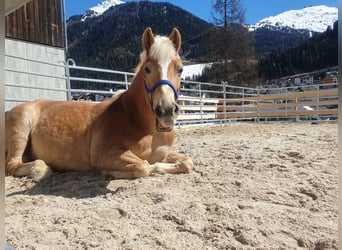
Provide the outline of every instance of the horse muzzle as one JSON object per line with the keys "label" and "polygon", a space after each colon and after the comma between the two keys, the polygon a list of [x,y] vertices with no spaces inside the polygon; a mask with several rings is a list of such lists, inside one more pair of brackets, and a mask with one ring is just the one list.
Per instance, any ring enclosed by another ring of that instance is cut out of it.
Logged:
{"label": "horse muzzle", "polygon": [[154,109],[154,113],[156,120],[156,128],[158,132],[170,132],[173,128],[176,122],[179,112],[179,107],[177,103],[172,104],[174,105],[162,106],[164,105],[159,105]]}
{"label": "horse muzzle", "polygon": [[[149,96],[150,101],[156,120],[156,130],[159,132],[168,132],[172,130],[174,126],[179,113],[179,106],[176,102],[179,96],[179,94],[176,89],[174,85],[171,81],[167,80],[159,80],[149,89],[147,85],[145,80],[144,87]],[[163,85],[167,85],[172,91],[173,95],[171,99],[169,94],[161,93],[157,93],[153,99],[152,93],[158,88]]]}
{"label": "horse muzzle", "polygon": [[156,119],[156,130],[159,132],[167,132],[172,131],[176,121],[179,114],[179,105],[176,103],[173,104],[165,107],[161,105],[158,105],[154,110],[155,115]]}

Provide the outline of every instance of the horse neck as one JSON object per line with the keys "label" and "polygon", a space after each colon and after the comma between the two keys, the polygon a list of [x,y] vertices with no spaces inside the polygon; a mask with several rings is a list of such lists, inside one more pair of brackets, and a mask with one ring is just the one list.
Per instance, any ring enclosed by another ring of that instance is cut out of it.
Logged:
{"label": "horse neck", "polygon": [[125,109],[126,107],[128,114],[132,115],[136,119],[144,122],[154,128],[155,124],[155,120],[149,97],[144,87],[144,78],[143,74],[140,70],[134,78],[130,86],[125,93],[124,100]]}

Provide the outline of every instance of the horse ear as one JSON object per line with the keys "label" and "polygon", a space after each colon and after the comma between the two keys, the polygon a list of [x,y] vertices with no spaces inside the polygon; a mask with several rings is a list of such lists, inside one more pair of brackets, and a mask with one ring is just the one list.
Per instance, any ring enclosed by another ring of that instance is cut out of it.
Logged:
{"label": "horse ear", "polygon": [[177,28],[173,28],[173,29],[169,37],[169,38],[173,43],[175,47],[177,54],[179,50],[181,45],[181,35],[178,29]]}
{"label": "horse ear", "polygon": [[154,35],[151,28],[149,27],[147,28],[146,29],[143,34],[142,41],[143,46],[147,53],[148,55],[148,53],[150,49],[150,48],[154,42]]}

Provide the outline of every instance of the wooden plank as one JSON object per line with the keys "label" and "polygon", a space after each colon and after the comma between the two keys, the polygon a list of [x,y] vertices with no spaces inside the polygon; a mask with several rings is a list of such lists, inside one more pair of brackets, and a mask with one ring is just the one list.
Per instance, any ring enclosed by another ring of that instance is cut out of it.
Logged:
{"label": "wooden plank", "polygon": [[257,117],[257,112],[230,112],[232,113],[221,114],[217,114],[217,116],[215,116],[219,119],[232,118],[250,118]]}
{"label": "wooden plank", "polygon": [[[253,96],[253,97],[240,98],[228,99],[226,101],[227,104],[232,103],[248,102],[256,102],[258,101],[258,97],[257,96]],[[224,100],[221,100],[220,104],[224,104]]]}
{"label": "wooden plank", "polygon": [[229,111],[253,111],[257,110],[258,107],[255,105],[239,105],[241,106],[235,105],[228,105],[230,106],[226,106],[226,108],[222,106],[218,106],[217,109],[218,112],[224,112],[224,110]]}
{"label": "wooden plank", "polygon": [[318,97],[336,96],[339,94],[338,93],[337,89],[330,89],[328,90],[311,91],[307,92],[298,92],[283,94],[266,95],[262,95],[260,96],[260,100],[272,100],[283,99],[281,100],[291,99],[302,98],[315,97],[320,96]]}
{"label": "wooden plank", "polygon": [[183,114],[181,113],[178,117],[177,121],[178,120],[182,120],[180,121],[189,120],[199,120],[204,119],[202,120],[207,119],[215,119],[216,117],[215,113],[199,114],[201,113],[187,114]]}
{"label": "wooden plank", "polygon": [[60,47],[65,47],[64,34],[64,26],[62,12],[61,0],[31,0],[30,2],[5,17],[5,33],[6,37],[14,38],[18,39]]}
{"label": "wooden plank", "polygon": [[23,6],[26,2],[31,1],[29,0],[9,0],[11,1],[6,1],[5,6],[5,15],[7,15],[11,13],[17,9]]}
{"label": "wooden plank", "polygon": [[[237,103],[241,102],[254,101],[256,102],[260,100],[283,100],[290,99],[303,98],[318,97],[316,96],[322,97],[337,96],[338,92],[337,88],[333,88],[335,89],[329,89],[325,90],[325,89],[317,91],[297,92],[292,92],[288,93],[278,94],[260,95],[260,97],[255,96],[251,97],[240,98],[228,99],[227,98],[226,103],[232,103],[236,102]],[[225,100],[221,100],[219,104],[223,104]]]}
{"label": "wooden plank", "polygon": [[212,98],[202,98],[196,97],[184,96],[180,96],[179,99],[180,103],[182,103],[186,101],[200,103],[212,103],[216,104],[219,103],[220,99]]}
{"label": "wooden plank", "polygon": [[322,101],[316,102],[318,101],[310,101],[304,102],[306,101],[301,102],[297,102],[279,103],[260,103],[259,106],[261,108],[280,108],[293,107],[312,106],[316,107],[317,105],[320,106],[334,105],[338,105],[338,100],[334,99],[336,100],[330,100]]}
{"label": "wooden plank", "polygon": [[[258,105],[227,105],[226,108],[227,111],[242,111],[240,110],[250,111],[257,110],[259,105],[259,109],[266,108],[292,108],[306,106],[310,106],[317,107],[317,105],[321,106],[334,105],[338,105],[338,100],[329,100],[325,101],[322,101],[318,102],[314,101],[314,102],[310,101],[306,102],[302,102],[276,103],[261,103]],[[217,109],[218,112],[222,112],[224,111],[224,107],[222,106],[218,106]]]}
{"label": "wooden plank", "polygon": [[337,109],[328,109],[326,110],[300,110],[296,111],[278,112],[263,112],[259,114],[259,117],[278,117],[297,116],[306,116],[333,115],[337,115]]}
{"label": "wooden plank", "polygon": [[180,111],[202,111],[200,110],[205,111],[217,111],[217,106],[207,106],[205,105],[201,107],[198,105],[193,105],[189,106],[181,105],[180,107]]}
{"label": "wooden plank", "polygon": [[259,113],[255,112],[243,113],[231,112],[233,113],[227,113],[226,115],[222,114],[217,115],[218,118],[223,119],[224,117],[229,118],[248,118],[257,117],[261,118],[274,117],[285,117],[306,116],[312,116],[333,115],[338,115],[338,109],[326,109],[324,110],[302,110],[294,111],[296,110],[284,112],[286,111],[263,112],[259,112]]}

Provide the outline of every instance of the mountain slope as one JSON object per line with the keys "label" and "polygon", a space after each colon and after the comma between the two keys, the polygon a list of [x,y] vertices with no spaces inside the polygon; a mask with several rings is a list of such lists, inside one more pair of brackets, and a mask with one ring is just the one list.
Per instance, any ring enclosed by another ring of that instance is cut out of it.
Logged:
{"label": "mountain slope", "polygon": [[307,7],[303,9],[299,10],[292,10],[284,12],[278,15],[265,18],[260,21],[254,25],[250,25],[249,28],[250,31],[254,31],[260,28],[266,28],[272,30],[280,30],[286,28],[298,30],[305,30],[317,32],[324,32],[328,26],[332,26],[335,21],[338,20],[338,9],[334,7],[329,7],[324,5],[315,6]]}
{"label": "mountain slope", "polygon": [[304,43],[313,36],[319,34],[319,33],[307,30],[300,30],[288,28],[284,28],[276,30],[277,29],[270,29],[266,27],[262,27],[251,32],[253,35],[255,43],[255,50],[259,55],[263,56],[275,51],[280,51],[288,49]]}
{"label": "mountain slope", "polygon": [[151,27],[156,34],[169,34],[173,26],[176,27],[181,31],[183,41],[182,48],[182,53],[185,58],[200,58],[206,55],[206,51],[205,40],[207,36],[197,36],[200,34],[211,29],[212,25],[180,8],[168,3],[153,3],[146,1],[133,2],[116,5],[110,8],[101,15],[95,16],[86,19],[82,22],[82,15],[74,16],[69,19],[67,25],[68,33],[69,49],[68,56],[75,59],[76,63],[84,65],[117,69],[130,71],[137,65],[140,53],[142,49],[141,42],[141,37],[146,27]]}
{"label": "mountain slope", "polygon": [[284,50],[291,48],[306,42],[310,38],[326,30],[330,26],[331,28],[333,24],[338,18],[338,9],[333,7],[329,7],[322,5],[320,6],[315,6],[309,7],[299,10],[293,10],[284,12],[278,15],[269,17],[261,20],[257,23],[249,26],[249,31],[253,33],[255,41],[255,46],[256,52],[260,55],[268,54],[275,51]]}
{"label": "mountain slope", "polygon": [[[73,58],[78,65],[106,68],[127,71],[131,71],[137,65],[142,48],[141,43],[141,36],[146,27],[151,27],[156,34],[168,34],[174,26],[181,31],[183,41],[181,55],[186,60],[208,63],[208,37],[213,29],[212,25],[184,10],[169,3],[157,3],[146,1],[124,3],[119,0],[108,0],[92,8],[83,14],[71,17],[67,23],[69,51],[67,56]],[[253,30],[256,52],[267,62],[268,55],[275,57],[281,54],[286,57],[286,53],[281,52],[307,42],[310,37],[317,37],[318,33],[311,30],[290,28],[291,24],[274,26],[266,25],[262,26],[259,21],[259,26]],[[271,77],[288,72],[297,72],[301,67],[287,66],[277,61],[277,68],[273,70],[271,66],[265,66],[264,70],[269,70],[269,73],[260,73],[264,76],[274,73]],[[310,47],[317,55],[324,51],[331,51],[330,48],[336,46],[335,42],[323,43],[319,46],[308,46],[306,53],[310,54]],[[323,65],[327,60],[326,55],[314,57],[310,55],[311,62],[315,61],[316,65]],[[308,19],[308,23],[316,21]],[[306,10],[300,14],[310,12]],[[286,60],[294,61],[290,57]],[[297,52],[296,58],[301,53]],[[280,73],[278,69],[283,67]],[[330,57],[335,59],[334,55]]]}
{"label": "mountain slope", "polygon": [[123,4],[124,2],[120,0],[106,0],[89,9],[82,15],[81,21],[85,21],[88,18],[95,17],[101,15],[105,12],[111,7],[116,5]]}
{"label": "mountain slope", "polygon": [[338,22],[336,21],[333,26],[333,29],[329,28],[323,33],[313,37],[303,44],[282,52],[273,52],[260,61],[259,70],[259,75],[267,79],[273,79],[289,75],[317,70],[335,66],[338,65]]}

